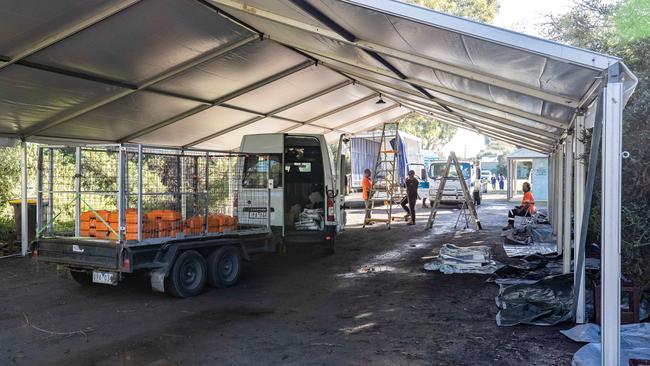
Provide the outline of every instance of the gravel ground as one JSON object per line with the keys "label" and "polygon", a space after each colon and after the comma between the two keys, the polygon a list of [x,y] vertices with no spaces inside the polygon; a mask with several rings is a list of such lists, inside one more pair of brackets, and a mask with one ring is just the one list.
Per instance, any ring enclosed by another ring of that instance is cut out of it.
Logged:
{"label": "gravel ground", "polygon": [[176,299],[150,290],[147,276],[134,276],[117,287],[104,286],[80,287],[74,281],[60,277],[53,266],[35,263],[25,257],[0,260],[0,365],[9,365],[380,365],[568,365],[578,346],[561,335],[558,330],[569,328],[570,324],[553,327],[497,327],[495,323],[497,286],[486,283],[484,275],[448,275],[423,271],[422,266],[445,242],[460,245],[490,245],[497,259],[505,260],[499,235],[509,205],[498,197],[486,196],[479,212],[485,231],[452,230],[458,211],[450,208],[443,209],[433,230],[425,231],[426,212],[421,210],[416,227],[396,222],[390,230],[379,224],[361,230],[362,210],[350,210],[347,230],[339,239],[336,255],[326,255],[318,248],[292,246],[286,254],[260,256],[247,263],[239,285],[225,290],[208,289],[200,296],[189,299]]}

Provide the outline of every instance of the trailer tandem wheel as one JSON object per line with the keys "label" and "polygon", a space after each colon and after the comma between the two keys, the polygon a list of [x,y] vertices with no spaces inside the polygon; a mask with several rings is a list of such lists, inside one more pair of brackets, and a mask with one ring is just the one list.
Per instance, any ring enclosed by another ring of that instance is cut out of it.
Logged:
{"label": "trailer tandem wheel", "polygon": [[207,268],[205,258],[198,252],[194,250],[188,250],[181,253],[176,259],[169,275],[165,280],[165,290],[173,296],[183,298],[197,296],[203,291],[207,278]]}
{"label": "trailer tandem wheel", "polygon": [[241,252],[237,247],[231,246],[223,246],[212,252],[208,258],[208,280],[210,285],[219,288],[224,288],[232,286],[237,283],[241,272]]}

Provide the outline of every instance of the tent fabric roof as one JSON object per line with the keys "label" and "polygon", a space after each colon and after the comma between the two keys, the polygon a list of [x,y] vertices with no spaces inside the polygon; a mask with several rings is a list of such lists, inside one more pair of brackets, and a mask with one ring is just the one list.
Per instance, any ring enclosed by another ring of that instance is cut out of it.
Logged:
{"label": "tent fabric roof", "polygon": [[[617,58],[543,40],[393,0],[131,0],[63,1],[14,0],[0,8],[0,136],[37,141],[132,142],[172,146],[235,149],[244,134],[278,132],[323,133],[330,142],[343,133],[355,133],[371,129],[384,122],[417,113],[435,116],[438,120],[545,153],[551,152],[571,125],[578,111],[591,105],[606,78],[608,66],[622,62]],[[637,79],[623,66],[629,96]],[[380,94],[387,104],[375,104]]]}
{"label": "tent fabric roof", "polygon": [[506,159],[514,160],[519,159],[525,159],[544,158],[548,158],[548,155],[539,153],[525,148],[521,148],[506,156]]}

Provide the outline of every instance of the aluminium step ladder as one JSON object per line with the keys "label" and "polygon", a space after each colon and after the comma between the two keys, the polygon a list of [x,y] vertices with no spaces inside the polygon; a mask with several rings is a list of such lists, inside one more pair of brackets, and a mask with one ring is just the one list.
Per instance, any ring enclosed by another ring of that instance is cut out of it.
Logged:
{"label": "aluminium step ladder", "polygon": [[[382,131],[379,148],[373,174],[372,187],[370,193],[369,205],[366,206],[363,227],[370,223],[381,222],[386,223],[389,229],[392,220],[394,220],[393,213],[393,205],[399,204],[405,193],[400,183],[399,164],[400,145],[399,138],[399,121],[385,122],[382,127]],[[383,200],[383,207],[375,209],[375,200]],[[376,216],[381,213],[381,217]],[[390,141],[394,141],[392,145]]]}
{"label": "aluminium step ladder", "polygon": [[[459,215],[459,219],[464,213],[465,206],[466,206],[474,222],[477,229],[481,231],[482,227],[477,212],[465,181],[463,173],[454,151],[451,151],[447,163],[436,194],[435,202],[432,203],[429,217],[425,229],[432,229],[440,203],[441,202],[445,186],[452,164],[455,169],[461,185],[465,202],[464,202]],[[459,220],[457,218],[456,224],[457,226]]]}

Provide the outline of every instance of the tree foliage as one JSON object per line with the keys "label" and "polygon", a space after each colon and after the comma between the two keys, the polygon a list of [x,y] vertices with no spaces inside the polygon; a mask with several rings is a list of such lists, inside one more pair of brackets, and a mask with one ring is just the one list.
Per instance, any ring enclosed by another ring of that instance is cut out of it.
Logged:
{"label": "tree foliage", "polygon": [[498,0],[405,0],[408,2],[443,12],[483,22],[491,22],[497,14],[499,9],[499,4]]}
{"label": "tree foliage", "polygon": [[411,114],[402,120],[400,124],[400,130],[416,136],[422,139],[422,148],[429,150],[433,150],[438,152],[443,146],[451,140],[456,132],[457,128],[448,124],[436,121],[434,118],[417,114]]}
{"label": "tree foliage", "polygon": [[[619,56],[639,79],[639,84],[624,110],[623,133],[623,148],[631,153],[631,157],[623,161],[622,224],[622,236],[623,246],[622,257],[624,274],[650,290],[650,216],[647,212],[650,205],[650,149],[647,142],[650,138],[650,35],[648,15],[650,8],[650,2],[646,0],[627,0],[614,4],[606,3],[602,0],[579,0],[569,12],[557,17],[551,17],[544,31],[548,37],[573,45]],[[600,183],[597,180],[590,225],[590,240],[600,241]]]}
{"label": "tree foliage", "polygon": [[650,0],[629,0],[620,6],[614,18],[614,22],[618,33],[624,40],[630,41],[647,39],[650,35]]}

